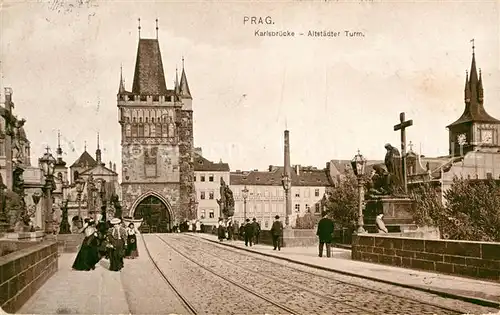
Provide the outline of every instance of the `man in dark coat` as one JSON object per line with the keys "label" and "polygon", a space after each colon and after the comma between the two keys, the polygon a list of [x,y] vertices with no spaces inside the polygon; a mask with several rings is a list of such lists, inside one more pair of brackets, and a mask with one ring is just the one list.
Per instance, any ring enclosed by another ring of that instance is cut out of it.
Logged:
{"label": "man in dark coat", "polygon": [[245,229],[244,232],[245,246],[249,246],[248,245],[252,246],[253,239],[254,233],[254,227],[252,223],[251,224],[250,219],[246,219]]}
{"label": "man in dark coat", "polygon": [[253,218],[252,220],[252,224],[254,228],[254,244],[258,244],[259,242],[260,231],[261,229],[259,224],[256,220],[256,218]]}
{"label": "man in dark coat", "polygon": [[331,219],[327,217],[327,213],[325,211],[323,214],[323,218],[318,222],[317,233],[316,233],[319,238],[319,257],[323,257],[323,248],[326,243],[326,247],[327,257],[331,257],[331,245],[333,238],[334,228],[334,224]]}
{"label": "man in dark coat", "polygon": [[279,220],[280,218],[277,214],[271,228],[271,233],[273,242],[274,250],[278,249],[279,252],[281,248],[281,239],[283,235],[283,225],[281,221]]}

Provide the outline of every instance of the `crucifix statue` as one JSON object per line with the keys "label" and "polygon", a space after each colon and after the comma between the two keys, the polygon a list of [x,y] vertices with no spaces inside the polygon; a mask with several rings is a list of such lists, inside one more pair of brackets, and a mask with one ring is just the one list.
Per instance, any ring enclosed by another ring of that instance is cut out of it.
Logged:
{"label": "crucifix statue", "polygon": [[394,131],[402,130],[401,131],[401,157],[403,181],[402,185],[404,190],[405,195],[407,192],[407,183],[406,160],[406,128],[412,126],[413,124],[413,120],[405,120],[405,113],[403,112],[401,113],[400,114],[400,123],[394,126]]}

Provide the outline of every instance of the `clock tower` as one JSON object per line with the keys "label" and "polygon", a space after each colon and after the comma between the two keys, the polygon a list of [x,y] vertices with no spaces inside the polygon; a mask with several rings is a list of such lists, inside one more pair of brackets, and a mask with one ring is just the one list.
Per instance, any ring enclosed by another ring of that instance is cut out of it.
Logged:
{"label": "clock tower", "polygon": [[462,156],[469,152],[480,150],[484,152],[500,152],[500,121],[487,113],[484,107],[484,94],[482,80],[481,70],[479,70],[479,76],[476,68],[475,53],[473,45],[472,61],[470,73],[466,73],[465,89],[464,93],[465,99],[465,108],[463,113],[459,119],[447,126],[449,133],[449,154],[452,156]]}

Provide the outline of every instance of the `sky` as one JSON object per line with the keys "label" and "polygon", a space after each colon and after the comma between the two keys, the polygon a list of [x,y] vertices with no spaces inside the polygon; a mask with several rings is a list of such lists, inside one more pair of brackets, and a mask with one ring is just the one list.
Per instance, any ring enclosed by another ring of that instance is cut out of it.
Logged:
{"label": "sky", "polygon": [[[428,156],[446,155],[448,151],[448,133],[446,126],[459,118],[464,109],[464,93],[465,71],[470,68],[472,51],[471,39],[475,39],[477,65],[482,69],[485,93],[485,108],[493,117],[500,118],[499,10],[497,1],[414,1],[247,1],[156,2],[69,0],[34,1],[4,0],[0,3],[0,99],[4,98],[3,87],[12,87],[15,113],[27,120],[25,128],[31,142],[32,164],[36,163],[47,145],[56,150],[58,129],[66,162],[73,163],[83,151],[86,142],[88,151],[94,154],[99,131],[104,162],[114,161],[121,170],[120,131],[116,98],[122,64],[126,89],[131,90],[138,40],[137,18],[141,18],[141,38],[155,38],[155,18],[159,19],[159,38],[168,89],[172,89],[177,67],[181,68],[183,56],[190,89],[193,96],[195,146],[202,147],[204,156],[210,160],[228,162],[232,170],[266,169],[268,165],[283,165],[283,130],[290,130],[291,163],[321,167],[331,159],[351,159],[359,150],[367,159],[384,159],[384,143],[400,146],[400,134],[392,129],[399,121],[399,112],[405,112],[407,119],[413,119],[413,126],[407,129],[407,140],[413,142],[413,150]],[[294,37],[255,37],[255,30],[296,32]],[[245,25],[244,18],[253,16],[272,19],[273,25]],[[341,32],[339,37],[307,37],[308,30]],[[345,37],[345,31],[360,32],[365,36]]]}

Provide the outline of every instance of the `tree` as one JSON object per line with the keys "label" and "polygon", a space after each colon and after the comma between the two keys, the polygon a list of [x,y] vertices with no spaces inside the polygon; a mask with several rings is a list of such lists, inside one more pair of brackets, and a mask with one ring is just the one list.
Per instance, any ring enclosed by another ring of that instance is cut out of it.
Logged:
{"label": "tree", "polygon": [[475,241],[500,241],[500,186],[493,180],[473,180],[455,177],[450,188],[444,192],[445,205],[443,205],[441,199],[436,190],[437,188],[428,183],[416,188],[412,192],[412,196],[416,202],[416,206],[413,214],[416,224],[437,226],[440,230],[442,237],[451,239]]}
{"label": "tree", "polygon": [[305,214],[304,215],[304,216],[296,218],[296,222],[295,229],[313,229],[318,222],[319,220],[315,215],[309,212]]}
{"label": "tree", "polygon": [[493,180],[472,180],[455,177],[453,181],[451,188],[445,192],[445,196],[447,203],[445,209],[444,217],[440,225],[443,229],[442,233],[453,239],[477,241],[500,241],[500,186]]}
{"label": "tree", "polygon": [[343,176],[340,179],[337,185],[331,189],[331,192],[327,194],[324,204],[325,209],[324,210],[334,221],[345,227],[354,227],[358,214],[359,196],[357,179],[355,175],[349,172],[345,172]]}

